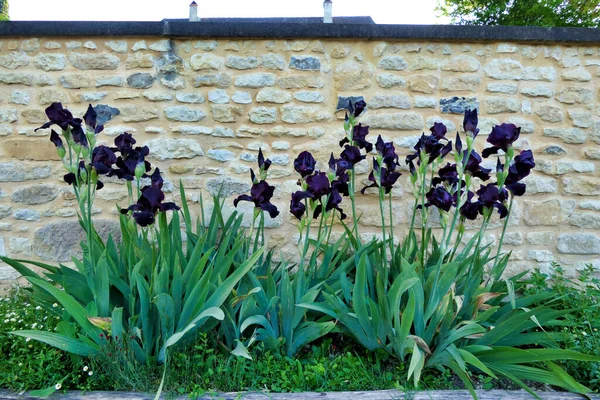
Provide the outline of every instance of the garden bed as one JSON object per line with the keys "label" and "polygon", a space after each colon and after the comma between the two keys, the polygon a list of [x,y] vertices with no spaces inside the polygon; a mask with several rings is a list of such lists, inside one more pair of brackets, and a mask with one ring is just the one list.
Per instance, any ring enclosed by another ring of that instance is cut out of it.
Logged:
{"label": "garden bed", "polygon": [[[554,387],[581,394],[598,391],[600,381],[598,347],[598,285],[590,267],[580,275],[582,293],[571,287],[555,265],[554,288],[548,289],[544,274],[505,276],[510,254],[501,251],[514,199],[526,192],[525,179],[535,165],[532,151],[513,148],[521,129],[510,123],[494,127],[480,156],[475,149],[478,119],[476,109],[465,112],[463,139],[458,133],[452,143],[443,124],[435,122],[430,135],[423,135],[405,160],[415,200],[410,229],[402,237],[394,231],[393,190],[400,176],[400,158],[391,142],[367,137],[369,128],[357,122],[367,103],[349,100],[339,159],[332,153],[326,168],[319,172],[317,160],[306,150],[293,161],[300,189],[291,194],[290,212],[298,221],[298,257],[281,257],[265,231],[266,220],[282,213],[271,201],[276,188],[267,182],[271,162],[259,148],[256,173],[250,169],[251,193],[239,195],[232,203],[249,202],[254,206],[249,225],[238,212],[226,216],[223,206],[226,200],[214,195],[207,214],[200,196],[199,218],[193,219],[182,182],[179,194],[181,205],[166,200],[161,172],[147,161],[148,146],[139,147],[129,132],[116,136],[113,148],[97,144],[96,113],[91,104],[84,118],[86,128],[57,102],[46,109],[51,125],[62,127],[61,137],[53,130],[51,138],[68,172],[64,178],[72,187],[80,209],[79,222],[85,234],[81,259],[74,258],[75,268],[0,257],[32,283],[19,294],[0,303],[10,339],[0,341],[6,364],[0,367],[0,386],[19,391],[42,387],[29,395],[57,395],[68,389],[92,390],[108,389],[223,398],[428,398],[478,398],[476,389],[524,389],[528,392],[481,392],[481,398],[531,398],[536,390]],[[105,176],[125,180],[130,207],[120,209],[120,239],[100,237],[92,217],[93,202]],[[370,192],[378,195],[381,236],[362,236],[354,197]],[[372,170],[362,190],[353,167],[374,153]],[[497,248],[483,239],[490,223],[503,227]],[[541,398],[578,398],[560,392],[541,392]],[[413,388],[468,390],[413,393]],[[487,157],[495,157],[495,172],[481,164]],[[259,389],[267,393],[253,394],[216,392]],[[334,390],[397,389],[377,392],[334,392]],[[120,396],[120,392],[95,392],[100,398]],[[72,392],[66,398],[78,398],[80,392]]]}

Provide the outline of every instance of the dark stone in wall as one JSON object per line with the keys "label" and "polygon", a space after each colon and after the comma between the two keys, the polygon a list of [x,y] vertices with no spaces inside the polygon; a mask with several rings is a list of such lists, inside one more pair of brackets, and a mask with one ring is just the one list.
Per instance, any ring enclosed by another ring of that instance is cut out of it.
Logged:
{"label": "dark stone in wall", "polygon": [[154,82],[154,78],[151,74],[147,73],[135,73],[137,74],[130,75],[127,79],[127,85],[131,87],[136,88],[144,89],[152,87]]}
{"label": "dark stone in wall", "polygon": [[120,114],[120,111],[116,108],[103,104],[99,104],[93,108],[97,114],[97,123],[104,125],[109,121],[115,116]]}
{"label": "dark stone in wall", "polygon": [[455,97],[444,98],[440,99],[440,110],[442,113],[463,114],[468,109],[474,109],[479,108],[479,104],[477,98],[473,98],[459,97],[453,96]]}

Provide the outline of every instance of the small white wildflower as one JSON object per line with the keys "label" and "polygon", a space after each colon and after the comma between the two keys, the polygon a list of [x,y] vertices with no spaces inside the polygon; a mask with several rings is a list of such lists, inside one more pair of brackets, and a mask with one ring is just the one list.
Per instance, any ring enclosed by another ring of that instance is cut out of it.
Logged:
{"label": "small white wildflower", "polygon": [[20,319],[19,318],[18,323],[22,323],[23,321],[24,320]]}
{"label": "small white wildflower", "polygon": [[47,320],[48,316],[45,316],[43,319],[44,321]]}
{"label": "small white wildflower", "polygon": [[32,339],[28,337],[27,339],[26,337],[26,342],[28,342]]}
{"label": "small white wildflower", "polygon": [[58,307],[58,305],[59,304],[55,303],[51,306],[54,308]]}
{"label": "small white wildflower", "polygon": [[9,321],[9,319],[5,319],[4,322],[4,323],[8,323]]}
{"label": "small white wildflower", "polygon": [[44,325],[40,325],[39,328],[39,329],[43,329]]}
{"label": "small white wildflower", "polygon": [[93,374],[93,371],[89,371],[88,374],[90,376],[94,375]]}
{"label": "small white wildflower", "polygon": [[37,323],[33,323],[31,326],[31,329],[35,329],[37,327]]}
{"label": "small white wildflower", "polygon": [[40,307],[39,305],[34,308],[37,310],[41,310],[41,305]]}
{"label": "small white wildflower", "polygon": [[585,336],[589,335],[584,331],[583,331],[580,333],[584,336]]}
{"label": "small white wildflower", "polygon": [[21,362],[17,365],[20,367],[23,365]]}
{"label": "small white wildflower", "polygon": [[10,321],[13,322],[17,322],[16,318],[11,318]]}
{"label": "small white wildflower", "polygon": [[87,372],[89,368],[88,366],[84,366],[83,369],[84,372]]}
{"label": "small white wildflower", "polygon": [[60,390],[62,386],[61,383],[58,383],[54,386],[55,390]]}

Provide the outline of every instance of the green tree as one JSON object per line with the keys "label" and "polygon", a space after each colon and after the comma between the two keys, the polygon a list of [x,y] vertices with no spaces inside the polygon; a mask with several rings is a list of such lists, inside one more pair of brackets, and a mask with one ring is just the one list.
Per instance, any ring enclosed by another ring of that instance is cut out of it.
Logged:
{"label": "green tree", "polygon": [[600,27],[600,0],[438,0],[438,10],[443,15],[451,18],[452,23],[463,25],[497,25],[520,26],[567,27]]}
{"label": "green tree", "polygon": [[9,13],[9,7],[8,0],[0,0],[0,21],[5,21],[10,20]]}

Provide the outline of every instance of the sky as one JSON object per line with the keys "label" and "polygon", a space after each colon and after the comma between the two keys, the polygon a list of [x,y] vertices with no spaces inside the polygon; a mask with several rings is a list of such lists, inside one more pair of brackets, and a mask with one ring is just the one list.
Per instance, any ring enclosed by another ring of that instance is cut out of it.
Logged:
{"label": "sky", "polygon": [[[14,21],[22,20],[109,21],[159,21],[165,18],[187,18],[189,14],[189,5],[192,0],[10,0],[9,5],[10,18]],[[436,18],[434,10],[438,0],[333,0],[333,16],[364,16],[369,15],[379,24],[436,24],[447,23],[446,19]],[[276,17],[323,16],[322,0],[195,0],[198,4],[198,17]]]}

